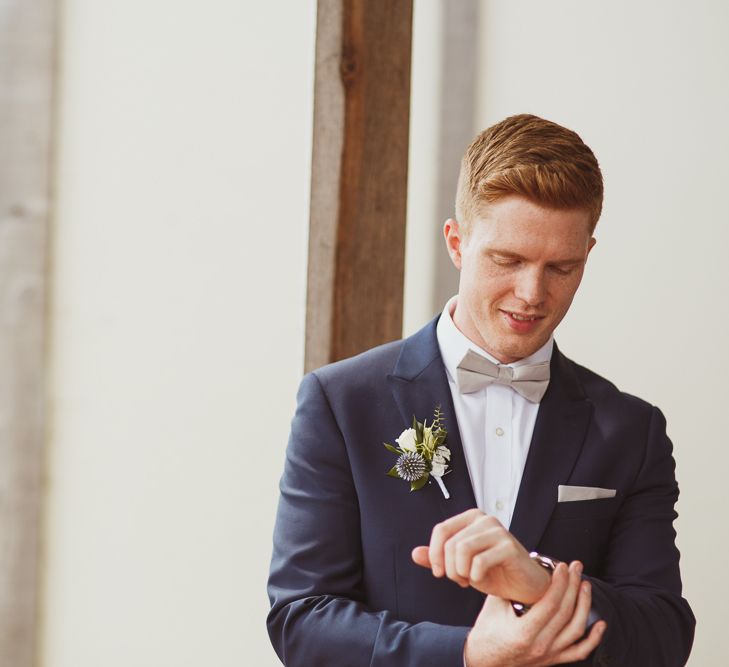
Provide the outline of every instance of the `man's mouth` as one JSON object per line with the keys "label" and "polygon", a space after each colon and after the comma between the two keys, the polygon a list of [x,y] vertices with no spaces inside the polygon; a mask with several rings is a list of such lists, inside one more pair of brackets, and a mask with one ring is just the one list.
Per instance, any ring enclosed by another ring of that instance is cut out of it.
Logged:
{"label": "man's mouth", "polygon": [[540,326],[539,322],[546,317],[544,315],[523,313],[511,311],[501,310],[509,330],[519,335],[527,335],[532,333],[537,330]]}
{"label": "man's mouth", "polygon": [[501,311],[517,321],[533,321],[539,319],[541,319],[545,316],[537,315],[529,315],[508,311]]}

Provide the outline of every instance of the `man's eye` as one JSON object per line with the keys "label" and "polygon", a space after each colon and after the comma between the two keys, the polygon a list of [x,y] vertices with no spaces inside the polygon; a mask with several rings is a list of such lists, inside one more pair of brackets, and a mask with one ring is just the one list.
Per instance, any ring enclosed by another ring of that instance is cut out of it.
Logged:
{"label": "man's eye", "polygon": [[565,267],[554,266],[550,267],[553,272],[559,275],[569,275],[574,269],[575,268],[571,266],[569,267]]}
{"label": "man's eye", "polygon": [[500,266],[514,266],[518,265],[519,261],[515,259],[511,258],[492,257],[492,261],[496,264]]}

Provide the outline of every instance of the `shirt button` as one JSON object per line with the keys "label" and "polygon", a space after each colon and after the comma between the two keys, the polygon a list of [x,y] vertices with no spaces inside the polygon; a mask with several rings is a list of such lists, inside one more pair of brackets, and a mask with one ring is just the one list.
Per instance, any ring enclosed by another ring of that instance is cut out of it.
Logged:
{"label": "shirt button", "polygon": [[501,501],[497,501],[495,507],[496,505],[496,509],[500,511],[503,510],[504,507],[504,503]]}
{"label": "shirt button", "polygon": [[495,430],[496,435],[499,436],[503,436],[504,434],[504,432],[503,428],[499,427],[498,426]]}

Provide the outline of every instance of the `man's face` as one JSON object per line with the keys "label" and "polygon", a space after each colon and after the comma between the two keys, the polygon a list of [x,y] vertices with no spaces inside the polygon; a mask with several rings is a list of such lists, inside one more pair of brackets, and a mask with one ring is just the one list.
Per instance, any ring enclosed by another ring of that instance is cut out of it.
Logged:
{"label": "man's face", "polygon": [[581,280],[588,254],[595,242],[590,233],[589,214],[583,210],[560,210],[545,208],[519,196],[510,196],[486,206],[482,216],[472,220],[469,231],[464,235],[455,220],[445,222],[444,232],[449,253],[460,274],[458,299],[453,318],[456,325],[466,336],[504,364],[528,357],[544,344],[567,312]]}

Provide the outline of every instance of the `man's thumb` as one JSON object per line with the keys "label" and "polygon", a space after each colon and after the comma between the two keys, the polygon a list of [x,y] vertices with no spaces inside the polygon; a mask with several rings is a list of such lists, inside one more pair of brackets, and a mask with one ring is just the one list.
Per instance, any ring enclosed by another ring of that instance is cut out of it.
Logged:
{"label": "man's thumb", "polygon": [[419,565],[423,567],[430,568],[431,566],[429,555],[429,551],[428,547],[424,546],[419,546],[414,548],[411,555],[414,562]]}

